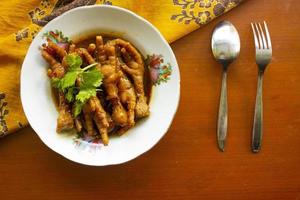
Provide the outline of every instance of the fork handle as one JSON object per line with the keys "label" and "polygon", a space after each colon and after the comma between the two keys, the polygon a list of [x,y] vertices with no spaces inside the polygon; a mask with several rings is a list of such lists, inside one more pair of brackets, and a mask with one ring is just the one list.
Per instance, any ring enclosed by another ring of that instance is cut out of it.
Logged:
{"label": "fork handle", "polygon": [[258,153],[260,151],[261,147],[263,130],[263,102],[262,98],[263,76],[263,71],[259,70],[258,76],[258,80],[257,91],[255,108],[254,119],[253,129],[252,136],[252,150],[254,153]]}
{"label": "fork handle", "polygon": [[218,119],[217,130],[217,134],[218,146],[221,151],[224,151],[227,133],[227,117],[228,113],[227,96],[227,70],[225,69],[223,70],[222,81],[221,92],[219,108]]}

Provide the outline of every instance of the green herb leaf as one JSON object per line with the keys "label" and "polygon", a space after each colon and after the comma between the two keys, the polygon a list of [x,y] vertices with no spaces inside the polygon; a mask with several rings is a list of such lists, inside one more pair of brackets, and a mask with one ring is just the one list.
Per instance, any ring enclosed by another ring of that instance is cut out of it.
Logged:
{"label": "green herb leaf", "polygon": [[82,108],[85,103],[84,103],[77,101],[76,101],[73,108],[73,113],[74,117],[76,117],[81,113],[82,109]]}
{"label": "green herb leaf", "polygon": [[61,89],[63,90],[70,87],[75,86],[75,84],[77,77],[78,73],[77,71],[74,71],[66,73],[64,77],[61,80]]}
{"label": "green herb leaf", "polygon": [[81,88],[79,92],[76,96],[76,100],[80,102],[84,103],[91,97],[96,96],[96,88]]}
{"label": "green herb leaf", "polygon": [[59,88],[61,88],[61,79],[57,78],[52,78],[51,81],[52,86],[55,88],[61,89]]}
{"label": "green herb leaf", "polygon": [[65,96],[67,100],[69,103],[74,101],[74,95],[75,89],[76,88],[72,87],[68,89],[66,95]]}
{"label": "green herb leaf", "polygon": [[101,73],[96,69],[92,69],[88,71],[82,73],[82,81],[81,86],[82,88],[93,87],[99,87],[101,85],[103,77],[102,73]]}
{"label": "green herb leaf", "polygon": [[68,65],[69,66],[68,71],[75,71],[80,70],[80,66],[82,65],[82,60],[80,56],[75,54],[68,54],[66,57],[66,61]]}

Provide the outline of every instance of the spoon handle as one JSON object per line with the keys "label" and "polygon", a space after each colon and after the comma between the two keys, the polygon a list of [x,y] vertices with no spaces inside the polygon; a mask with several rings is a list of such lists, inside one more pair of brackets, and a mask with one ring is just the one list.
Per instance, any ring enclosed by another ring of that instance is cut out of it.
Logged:
{"label": "spoon handle", "polygon": [[217,130],[217,134],[218,146],[221,151],[224,151],[226,138],[227,134],[227,117],[228,113],[227,96],[227,69],[223,70],[222,81],[221,92],[219,108],[218,119]]}
{"label": "spoon handle", "polygon": [[263,76],[263,72],[261,71],[259,71],[258,79],[257,92],[255,108],[254,120],[252,136],[252,151],[255,153],[259,152],[261,147],[262,140],[263,126],[263,107],[262,94]]}

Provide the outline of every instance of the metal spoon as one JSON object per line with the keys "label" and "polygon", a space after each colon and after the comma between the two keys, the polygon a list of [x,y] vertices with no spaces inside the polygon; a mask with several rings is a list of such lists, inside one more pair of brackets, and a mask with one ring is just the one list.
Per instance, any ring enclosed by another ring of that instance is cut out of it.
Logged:
{"label": "metal spoon", "polygon": [[229,21],[223,21],[216,25],[212,35],[211,45],[213,54],[216,60],[223,65],[223,70],[222,83],[220,101],[218,117],[217,132],[218,147],[222,151],[224,151],[227,133],[227,114],[228,110],[227,101],[227,69],[230,63],[236,59],[239,54],[240,50],[240,40],[239,35],[236,29]]}

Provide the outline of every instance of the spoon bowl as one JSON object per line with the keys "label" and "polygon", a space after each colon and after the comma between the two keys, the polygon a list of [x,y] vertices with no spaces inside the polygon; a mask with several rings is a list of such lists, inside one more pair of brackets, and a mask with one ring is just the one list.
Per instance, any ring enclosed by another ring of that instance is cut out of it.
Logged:
{"label": "spoon bowl", "polygon": [[217,61],[223,64],[225,63],[229,64],[235,60],[238,56],[240,51],[240,40],[239,35],[235,27],[230,22],[226,21],[221,21],[215,28],[213,32],[211,43],[211,45],[212,51],[214,56]]}

